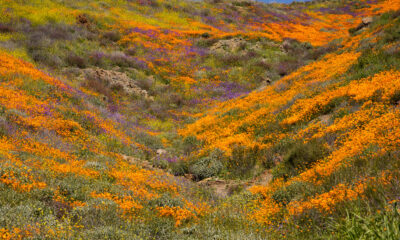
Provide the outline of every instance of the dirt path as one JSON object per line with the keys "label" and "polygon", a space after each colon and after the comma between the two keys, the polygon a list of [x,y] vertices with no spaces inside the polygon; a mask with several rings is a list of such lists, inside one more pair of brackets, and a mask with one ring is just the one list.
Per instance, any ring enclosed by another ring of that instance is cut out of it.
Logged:
{"label": "dirt path", "polygon": [[253,186],[258,185],[266,185],[270,183],[272,179],[272,175],[268,169],[261,174],[257,177],[255,179],[246,181],[230,180],[215,179],[209,178],[203,180],[197,183],[202,186],[211,188],[218,197],[223,198],[227,197],[238,191],[240,191],[244,189],[248,189]]}
{"label": "dirt path", "polygon": [[[190,177],[184,177],[189,181],[195,183],[200,186],[212,189],[216,196],[220,198],[225,198],[231,195],[236,192],[246,189],[248,189],[253,186],[258,185],[266,185],[270,183],[272,179],[272,175],[269,170],[266,170],[254,179],[245,181],[241,180],[230,180],[211,178],[204,179],[198,182],[193,181]],[[138,159],[134,157],[123,155],[124,160],[128,161],[129,163],[134,164],[143,168],[147,170],[159,170],[163,171],[165,170],[154,167],[149,161],[143,160]]]}

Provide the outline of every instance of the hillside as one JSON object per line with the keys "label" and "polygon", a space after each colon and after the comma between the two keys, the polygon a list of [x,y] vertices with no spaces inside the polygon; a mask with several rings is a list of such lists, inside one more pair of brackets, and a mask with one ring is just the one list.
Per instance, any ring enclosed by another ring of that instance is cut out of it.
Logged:
{"label": "hillside", "polygon": [[287,4],[265,4],[252,1],[224,0],[190,1],[137,0],[69,1],[41,0],[0,1],[0,239],[354,239],[398,239],[400,235],[400,216],[398,212],[400,165],[400,4],[399,0],[365,1],[318,1]]}

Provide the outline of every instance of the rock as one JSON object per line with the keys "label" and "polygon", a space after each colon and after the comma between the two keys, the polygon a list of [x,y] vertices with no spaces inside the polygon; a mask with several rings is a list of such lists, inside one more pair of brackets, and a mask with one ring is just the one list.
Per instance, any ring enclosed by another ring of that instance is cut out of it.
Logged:
{"label": "rock", "polygon": [[124,73],[112,70],[106,70],[98,68],[95,69],[89,68],[84,70],[85,77],[88,79],[94,79],[105,82],[108,86],[122,88],[122,90],[128,94],[132,95],[141,96],[147,99],[150,99],[146,90],[144,90],[137,86],[136,82]]}
{"label": "rock", "polygon": [[362,22],[353,30],[356,32],[362,29],[363,29],[369,25],[373,22],[373,18],[369,16],[370,17],[366,17],[362,18]]}
{"label": "rock", "polygon": [[194,181],[194,175],[192,174],[184,174],[184,177],[189,180],[192,181]]}
{"label": "rock", "polygon": [[247,44],[245,40],[241,37],[237,37],[237,38],[228,39],[224,40],[220,40],[212,46],[211,45],[210,51],[213,52],[221,54],[228,52],[235,52],[239,50],[245,45]]}
{"label": "rock", "polygon": [[249,50],[258,51],[262,49],[262,44],[259,42],[255,43],[257,44],[251,45],[250,44]]}
{"label": "rock", "polygon": [[218,179],[208,178],[206,178],[198,182],[199,185],[206,186],[225,185],[229,184],[228,183],[227,181]]}
{"label": "rock", "polygon": [[123,160],[127,161],[132,164],[138,164],[139,160],[134,157],[125,155],[122,155]]}
{"label": "rock", "polygon": [[232,186],[237,187],[237,184],[235,184],[230,181],[223,180],[217,179],[207,178],[198,182],[199,185],[205,187],[211,188],[218,197],[224,198],[230,195],[233,191],[232,190]]}
{"label": "rock", "polygon": [[152,170],[154,169],[153,165],[147,161],[142,161],[142,163],[140,165],[143,169]]}
{"label": "rock", "polygon": [[333,114],[327,114],[325,115],[319,116],[318,118],[322,124],[327,125],[331,125],[329,124],[331,120],[331,115]]}
{"label": "rock", "polygon": [[152,164],[150,162],[143,160],[138,159],[134,157],[125,155],[122,155],[122,157],[123,159],[131,164],[142,167],[144,169],[150,170],[154,170],[154,168]]}
{"label": "rock", "polygon": [[277,155],[273,157],[273,161],[275,164],[276,165],[282,162],[283,162],[284,158],[283,160],[283,156],[279,155]]}
{"label": "rock", "polygon": [[368,25],[372,23],[373,21],[373,19],[370,15],[369,17],[365,17],[362,19],[362,23],[365,25]]}
{"label": "rock", "polygon": [[292,40],[288,39],[284,39],[284,41],[283,41],[281,46],[281,50],[286,51],[287,51],[291,48],[292,44]]}
{"label": "rock", "polygon": [[260,87],[256,90],[260,91],[264,90],[264,89],[270,85],[271,85],[271,81],[272,82],[270,78],[269,77],[265,77],[263,81],[261,82]]}
{"label": "rock", "polygon": [[88,18],[84,15],[78,15],[77,18],[77,22],[78,24],[87,25],[89,22]]}
{"label": "rock", "polygon": [[156,151],[157,155],[163,155],[167,154],[167,151],[163,149],[159,149]]}

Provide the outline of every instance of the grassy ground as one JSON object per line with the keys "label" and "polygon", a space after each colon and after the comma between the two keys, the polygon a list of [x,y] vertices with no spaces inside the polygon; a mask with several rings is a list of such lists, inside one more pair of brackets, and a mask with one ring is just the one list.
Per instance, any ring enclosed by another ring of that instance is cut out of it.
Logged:
{"label": "grassy ground", "polygon": [[[298,3],[286,5],[224,0],[199,2],[175,1],[0,1],[0,239],[340,239],[399,239],[398,193],[399,141],[399,17],[397,0],[370,2],[358,1]],[[254,179],[266,171],[270,171],[275,179],[267,186],[254,186],[248,191],[239,187],[224,199],[196,182],[208,178],[219,178],[227,181],[254,184]],[[115,85],[87,73],[99,69],[128,80],[141,91],[130,94],[122,85]],[[372,24],[356,29],[364,16],[374,16]]]}

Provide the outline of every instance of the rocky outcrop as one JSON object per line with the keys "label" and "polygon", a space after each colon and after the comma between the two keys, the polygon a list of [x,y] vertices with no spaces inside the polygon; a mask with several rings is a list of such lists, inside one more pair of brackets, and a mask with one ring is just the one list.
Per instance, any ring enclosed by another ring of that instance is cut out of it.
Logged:
{"label": "rocky outcrop", "polygon": [[85,79],[93,79],[107,84],[111,88],[120,88],[128,94],[133,95],[140,96],[148,99],[150,98],[146,90],[144,90],[137,86],[136,81],[127,76],[126,74],[121,72],[110,70],[106,70],[98,68],[92,69],[94,68],[88,68],[83,71]]}
{"label": "rocky outcrop", "polygon": [[254,52],[260,51],[263,47],[262,43],[260,42],[250,42],[245,39],[242,37],[233,37],[235,38],[219,40],[220,41],[218,41],[210,47],[210,52],[213,53],[219,54],[236,53],[246,54],[250,51],[256,51]]}
{"label": "rocky outcrop", "polygon": [[368,25],[372,23],[373,22],[373,18],[370,16],[368,17],[366,17],[362,19],[362,23],[365,25]]}
{"label": "rocky outcrop", "polygon": [[131,164],[138,166],[139,166],[144,169],[149,170],[153,170],[155,169],[151,163],[145,160],[138,159],[132,156],[122,155],[121,155],[123,159]]}
{"label": "rocky outcrop", "polygon": [[362,22],[352,31],[358,31],[370,25],[373,21],[373,17],[369,16],[370,17],[366,17],[362,18]]}
{"label": "rocky outcrop", "polygon": [[163,155],[167,154],[167,151],[163,149],[157,149],[156,153],[158,154],[156,155]]}
{"label": "rocky outcrop", "polygon": [[244,46],[246,46],[246,41],[241,37],[236,38],[228,39],[224,40],[220,40],[212,46],[211,45],[210,51],[216,53],[222,54],[226,52],[236,52],[240,50]]}

